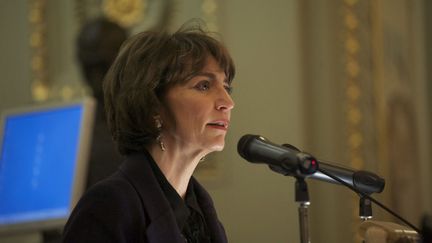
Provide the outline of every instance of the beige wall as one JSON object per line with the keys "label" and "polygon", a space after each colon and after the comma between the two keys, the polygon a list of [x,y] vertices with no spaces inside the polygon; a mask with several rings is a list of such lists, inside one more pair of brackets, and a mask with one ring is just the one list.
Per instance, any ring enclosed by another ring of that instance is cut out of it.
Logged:
{"label": "beige wall", "polygon": [[0,109],[13,106],[17,104],[23,104],[31,102],[30,95],[30,73],[29,64],[30,49],[28,43],[28,37],[27,2],[25,1],[2,1],[0,9],[0,31],[1,29],[0,48],[1,52],[0,65],[1,76],[0,81]]}
{"label": "beige wall", "polygon": [[[341,162],[348,161],[345,132],[345,118],[343,113],[344,91],[339,70],[342,64],[335,45],[342,34],[329,27],[340,25],[340,9],[337,2],[286,0],[220,0],[218,13],[220,31],[237,65],[237,75],[233,85],[236,105],[233,112],[232,123],[225,150],[221,153],[210,156],[206,162],[211,169],[210,176],[200,171],[197,175],[213,196],[219,215],[225,226],[230,242],[299,242],[299,233],[297,205],[294,201],[294,179],[273,173],[265,165],[253,165],[240,158],[236,148],[239,138],[246,133],[264,135],[276,143],[289,143],[305,149],[320,158]],[[29,66],[30,56],[28,41],[27,1],[3,1],[0,8],[0,26],[3,33],[0,48],[3,57],[0,61],[2,77],[0,81],[0,109],[31,102],[30,88],[31,78]],[[324,183],[310,182],[312,242],[351,242],[356,229],[352,227],[353,213],[356,207],[352,201],[352,193],[341,187]],[[77,29],[71,1],[62,2],[52,1],[49,9],[57,9],[58,14],[51,12],[50,19],[58,18],[57,22],[51,24],[51,79],[60,84],[75,84],[80,82],[80,76],[73,60],[73,39]],[[173,25],[177,26],[192,17],[201,17],[199,0],[189,1],[175,1]],[[422,111],[430,111],[430,107],[423,107]]]}

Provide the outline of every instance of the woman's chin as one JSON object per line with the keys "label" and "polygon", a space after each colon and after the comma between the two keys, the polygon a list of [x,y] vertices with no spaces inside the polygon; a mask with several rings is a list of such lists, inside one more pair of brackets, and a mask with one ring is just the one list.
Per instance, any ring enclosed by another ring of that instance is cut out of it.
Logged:
{"label": "woman's chin", "polygon": [[224,148],[225,143],[223,142],[215,144],[214,143],[211,147],[210,145],[210,150],[211,152],[215,152],[222,151]]}

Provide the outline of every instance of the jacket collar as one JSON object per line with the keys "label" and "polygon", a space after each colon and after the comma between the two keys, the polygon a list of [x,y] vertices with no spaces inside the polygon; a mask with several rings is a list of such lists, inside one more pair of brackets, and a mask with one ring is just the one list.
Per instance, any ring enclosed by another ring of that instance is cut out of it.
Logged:
{"label": "jacket collar", "polygon": [[184,240],[179,229],[178,229],[174,214],[173,214],[169,204],[158,184],[157,180],[152,172],[148,161],[152,157],[147,153],[129,155],[120,167],[120,171],[124,174],[127,179],[133,186],[139,195],[145,212],[148,218],[147,223],[147,235],[149,242],[164,242],[169,243],[184,242]]}
{"label": "jacket collar", "polygon": [[[148,160],[153,158],[147,151],[146,152],[129,155],[120,167],[120,170],[134,187],[138,193],[145,211],[149,218],[149,223],[147,229],[147,233],[150,243],[152,238],[157,242],[168,242],[172,243],[185,241],[180,231],[177,226],[176,220],[169,203],[158,184],[157,180],[153,173]],[[213,203],[210,196],[194,177],[192,177],[190,183],[193,183],[194,189],[197,199],[205,218],[208,227],[211,234],[212,242],[227,242],[224,230],[217,217]]]}

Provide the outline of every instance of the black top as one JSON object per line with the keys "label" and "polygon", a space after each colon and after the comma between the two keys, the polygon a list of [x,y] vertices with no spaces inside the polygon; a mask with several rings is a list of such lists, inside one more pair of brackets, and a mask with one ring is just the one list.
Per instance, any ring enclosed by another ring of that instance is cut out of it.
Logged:
{"label": "black top", "polygon": [[192,182],[188,184],[185,200],[182,199],[163,174],[150,154],[147,154],[151,168],[174,213],[177,224],[183,236],[188,243],[210,243],[211,241],[208,233],[208,229],[204,219],[204,217],[195,195]]}

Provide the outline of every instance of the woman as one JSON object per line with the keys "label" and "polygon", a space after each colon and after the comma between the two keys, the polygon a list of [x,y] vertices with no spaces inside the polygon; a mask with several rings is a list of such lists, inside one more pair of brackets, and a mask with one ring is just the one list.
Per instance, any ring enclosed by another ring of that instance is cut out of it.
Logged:
{"label": "woman", "polygon": [[235,69],[231,57],[224,46],[199,28],[180,30],[172,34],[153,32],[146,32],[136,35],[125,42],[104,81],[104,94],[108,123],[114,140],[120,153],[126,158],[116,173],[89,189],[78,203],[65,226],[63,242],[201,242],[227,242],[225,232],[217,217],[211,198],[205,190],[192,176],[197,165],[204,156],[212,152],[222,150],[234,102],[230,96],[231,82],[234,77]]}

